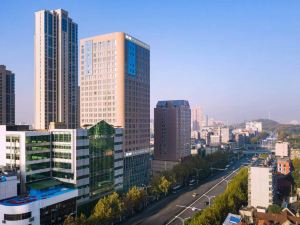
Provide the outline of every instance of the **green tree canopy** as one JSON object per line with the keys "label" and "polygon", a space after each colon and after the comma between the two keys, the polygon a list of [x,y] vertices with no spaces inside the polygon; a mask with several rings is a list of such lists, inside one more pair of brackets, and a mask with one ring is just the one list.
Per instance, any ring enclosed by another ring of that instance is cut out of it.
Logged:
{"label": "green tree canopy", "polygon": [[93,213],[91,217],[92,220],[96,220],[98,223],[103,224],[107,223],[114,220],[118,218],[122,215],[123,205],[120,199],[118,194],[115,192],[103,198],[101,198],[95,207]]}
{"label": "green tree canopy", "polygon": [[74,217],[70,215],[65,219],[64,224],[65,225],[83,225],[87,224],[87,221],[86,217],[82,214],[78,217],[74,218]]}
{"label": "green tree canopy", "polygon": [[166,179],[165,176],[162,176],[160,180],[159,188],[161,192],[162,192],[166,195],[168,192],[170,188],[171,184],[171,182]]}
{"label": "green tree canopy", "polygon": [[282,211],[282,207],[280,207],[280,206],[276,204],[273,204],[268,207],[267,212],[274,213],[280,213]]}
{"label": "green tree canopy", "polygon": [[140,210],[141,206],[142,207],[145,200],[146,194],[144,190],[141,190],[134,186],[127,192],[125,197],[124,200],[124,205],[127,212],[131,212],[132,214],[136,211]]}

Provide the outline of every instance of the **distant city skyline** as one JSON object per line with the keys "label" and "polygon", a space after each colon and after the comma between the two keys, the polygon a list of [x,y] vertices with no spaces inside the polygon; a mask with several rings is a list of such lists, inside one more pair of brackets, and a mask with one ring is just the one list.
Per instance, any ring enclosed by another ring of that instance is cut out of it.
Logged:
{"label": "distant city skyline", "polygon": [[206,114],[218,120],[228,121],[232,123],[261,118],[270,118],[279,122],[286,123],[300,121],[300,96],[298,85],[300,81],[299,53],[300,49],[299,39],[300,35],[300,1],[291,1],[287,4],[281,1],[253,1],[249,2],[241,1],[190,1],[188,5],[178,1],[161,2],[157,1],[145,2],[131,1],[129,5],[127,1],[102,2],[92,1],[87,4],[82,1],[48,1],[38,2],[31,0],[27,1],[6,1],[0,3],[0,25],[2,29],[0,40],[0,62],[16,74],[16,123],[24,122],[33,123],[34,117],[34,13],[42,9],[54,10],[61,8],[67,10],[70,16],[78,25],[78,39],[118,31],[127,32],[151,45],[151,119],[155,105],[158,100],[186,99],[190,102],[191,108],[195,106],[201,106]]}

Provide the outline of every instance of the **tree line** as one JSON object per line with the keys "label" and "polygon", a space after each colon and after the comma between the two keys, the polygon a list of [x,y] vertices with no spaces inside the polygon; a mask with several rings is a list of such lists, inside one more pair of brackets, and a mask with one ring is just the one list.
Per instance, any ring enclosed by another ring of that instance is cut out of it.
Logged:
{"label": "tree line", "polygon": [[293,170],[291,174],[295,185],[295,188],[300,188],[300,160],[299,158],[295,158],[295,160],[294,158],[292,162],[293,166]]}
{"label": "tree line", "polygon": [[198,212],[190,221],[186,221],[188,225],[210,225],[212,224],[217,225],[221,225],[224,221],[229,213],[238,213],[239,209],[247,204],[248,175],[248,169],[243,167],[238,173],[231,181],[228,185],[227,189],[223,193],[216,197],[211,205],[203,210]]}

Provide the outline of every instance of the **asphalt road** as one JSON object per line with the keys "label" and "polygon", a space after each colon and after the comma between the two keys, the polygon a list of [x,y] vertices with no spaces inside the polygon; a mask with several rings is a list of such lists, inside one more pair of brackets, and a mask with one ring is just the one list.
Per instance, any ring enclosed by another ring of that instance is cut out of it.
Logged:
{"label": "asphalt road", "polygon": [[[244,159],[235,162],[235,163],[225,171],[223,171],[204,184],[194,188],[188,186],[179,193],[170,195],[165,199],[152,205],[136,216],[128,220],[124,225],[178,225],[182,225],[184,220],[192,217],[198,211],[208,206],[206,203],[210,201],[213,202],[213,198],[223,192],[226,188],[229,181],[234,177],[236,173],[243,165],[247,161]],[[197,197],[193,197],[193,193],[197,193]]]}

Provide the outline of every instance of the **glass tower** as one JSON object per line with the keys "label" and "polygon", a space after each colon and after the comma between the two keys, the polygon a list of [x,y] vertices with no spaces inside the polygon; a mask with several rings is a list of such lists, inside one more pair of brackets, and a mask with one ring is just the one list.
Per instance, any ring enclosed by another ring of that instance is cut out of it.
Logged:
{"label": "glass tower", "polygon": [[113,191],[122,189],[122,179],[120,182],[118,181],[119,177],[123,177],[123,173],[122,140],[122,133],[117,131],[118,129],[104,121],[100,121],[100,122],[93,126],[88,130],[89,142],[90,180],[90,195],[91,199],[99,198]]}

